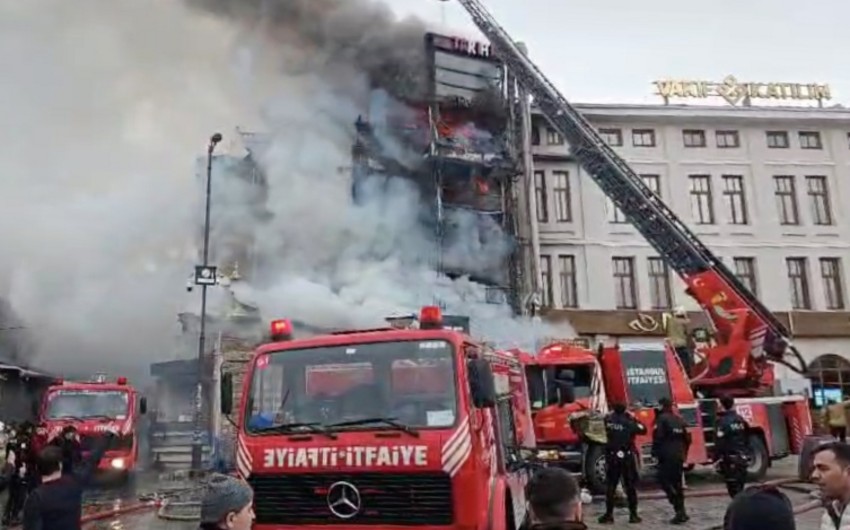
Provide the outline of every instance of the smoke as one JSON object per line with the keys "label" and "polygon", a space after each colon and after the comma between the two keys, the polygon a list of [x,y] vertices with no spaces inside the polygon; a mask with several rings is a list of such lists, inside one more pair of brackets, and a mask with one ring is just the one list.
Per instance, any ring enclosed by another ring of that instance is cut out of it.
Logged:
{"label": "smoke", "polygon": [[[484,288],[467,280],[450,281],[433,273],[437,249],[421,223],[420,192],[402,180],[375,184],[365,206],[351,206],[348,170],[354,122],[378,88],[395,97],[421,89],[423,25],[414,21],[396,22],[386,6],[363,1],[216,1],[105,3],[96,0],[0,2],[0,16],[8,23],[0,34],[0,61],[5,75],[0,87],[5,119],[0,156],[3,185],[0,202],[0,275],[8,280],[7,297],[38,343],[34,364],[60,371],[145,371],[149,362],[175,358],[176,313],[197,309],[198,293],[185,293],[186,278],[197,258],[197,228],[202,212],[195,159],[213,131],[225,132],[224,152],[236,138],[230,126],[269,131],[271,141],[260,157],[269,191],[265,197],[233,175],[243,170],[217,160],[213,182],[213,256],[221,268],[251,257],[253,282],[234,286],[239,300],[256,304],[267,319],[282,314],[315,325],[369,325],[440,298],[451,312],[471,315],[475,330],[495,340],[524,343],[530,326],[509,318],[505,307],[485,304]],[[211,306],[217,311],[227,296],[214,287]],[[478,254],[491,261],[490,251]]]}

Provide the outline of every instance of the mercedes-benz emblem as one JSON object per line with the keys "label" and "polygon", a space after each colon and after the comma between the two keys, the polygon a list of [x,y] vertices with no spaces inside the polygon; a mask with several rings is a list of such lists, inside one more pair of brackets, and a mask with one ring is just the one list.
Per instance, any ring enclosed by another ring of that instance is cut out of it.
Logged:
{"label": "mercedes-benz emblem", "polygon": [[358,490],[352,483],[341,481],[331,485],[327,494],[327,504],[331,512],[340,519],[349,519],[355,516],[360,512],[361,506],[361,498]]}

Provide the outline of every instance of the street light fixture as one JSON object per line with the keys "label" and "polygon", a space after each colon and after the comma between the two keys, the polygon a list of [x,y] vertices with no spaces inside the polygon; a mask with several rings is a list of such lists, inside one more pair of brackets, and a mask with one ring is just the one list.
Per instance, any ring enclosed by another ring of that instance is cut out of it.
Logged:
{"label": "street light fixture", "polygon": [[195,267],[194,283],[201,287],[200,327],[198,349],[198,377],[195,400],[194,423],[191,457],[191,466],[193,470],[200,470],[202,466],[203,444],[203,416],[202,412],[203,378],[206,332],[207,287],[217,284],[217,272],[216,267],[209,264],[209,249],[212,171],[213,151],[222,138],[221,133],[214,133],[210,139],[207,152],[206,185],[203,251],[203,259],[202,264]]}

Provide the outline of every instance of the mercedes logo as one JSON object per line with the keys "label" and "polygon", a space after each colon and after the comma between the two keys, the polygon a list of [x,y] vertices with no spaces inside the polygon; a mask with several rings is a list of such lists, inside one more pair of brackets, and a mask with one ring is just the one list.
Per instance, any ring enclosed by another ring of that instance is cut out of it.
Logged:
{"label": "mercedes logo", "polygon": [[355,516],[360,512],[361,506],[361,498],[358,490],[352,483],[341,481],[331,485],[327,494],[327,503],[330,510],[334,515],[341,519],[349,519]]}

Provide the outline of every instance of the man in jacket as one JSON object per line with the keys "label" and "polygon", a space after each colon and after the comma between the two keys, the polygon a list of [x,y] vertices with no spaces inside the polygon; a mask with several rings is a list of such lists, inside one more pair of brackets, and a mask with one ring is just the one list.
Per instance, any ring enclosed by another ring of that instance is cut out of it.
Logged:
{"label": "man in jacket", "polygon": [[91,483],[100,461],[112,438],[116,435],[116,431],[107,431],[87,459],[73,475],[63,475],[63,456],[61,448],[50,444],[39,453],[38,465],[41,476],[41,484],[28,497],[24,506],[23,521],[23,530],[81,530],[82,498],[84,489]]}
{"label": "man in jacket", "polygon": [[602,524],[612,524],[614,520],[613,513],[616,489],[621,480],[626,494],[631,523],[637,523],[642,522],[637,512],[638,504],[636,486],[638,476],[636,459],[635,438],[638,434],[645,434],[648,429],[627,411],[625,404],[617,403],[612,406],[613,411],[605,417],[606,441],[605,451],[606,473],[606,512],[597,520]]}
{"label": "man in jacket", "polygon": [[748,464],[747,460],[749,425],[746,420],[735,411],[733,398],[725,397],[720,400],[722,410],[717,425],[716,448],[720,474],[724,477],[728,493],[733,498],[744,489],[747,473]]}
{"label": "man in jacket", "polygon": [[820,530],[850,530],[850,510],[848,506],[850,502],[850,445],[839,442],[822,444],[813,451],[813,469],[811,478],[819,487],[826,508],[821,520]]}
{"label": "man in jacket", "polygon": [[831,400],[824,411],[825,419],[831,436],[842,442],[846,442],[846,434],[847,424],[846,415],[850,402],[845,401],[840,403],[838,400]]}
{"label": "man in jacket", "polygon": [[520,530],[587,530],[587,526],[583,522],[582,504],[579,486],[573,477],[566,471],[560,468],[551,467],[538,470],[527,483],[525,490],[526,498],[529,508]]}
{"label": "man in jacket", "polygon": [[673,412],[672,403],[668,398],[662,398],[659,402],[660,410],[656,417],[653,432],[653,443],[652,452],[658,461],[658,478],[662,488],[675,511],[675,516],[669,522],[677,525],[686,523],[689,519],[684,506],[683,475],[684,464],[691,441],[691,437],[683,420]]}

